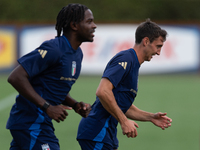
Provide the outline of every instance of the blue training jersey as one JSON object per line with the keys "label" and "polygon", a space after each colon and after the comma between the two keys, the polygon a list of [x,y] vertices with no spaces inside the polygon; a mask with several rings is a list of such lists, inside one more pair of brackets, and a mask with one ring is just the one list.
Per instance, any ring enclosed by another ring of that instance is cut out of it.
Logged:
{"label": "blue training jersey", "polygon": [[[18,60],[19,64],[25,69],[29,76],[29,80],[35,91],[42,97],[52,105],[58,105],[62,103],[69,92],[72,86],[75,82],[79,76],[81,68],[81,64],[83,56],[82,51],[80,47],[76,50],[73,49],[65,36],[61,36],[43,43],[37,48],[19,59]],[[8,120],[6,128],[9,129],[14,129],[18,130],[25,129],[33,130],[38,129],[54,129],[51,121],[52,119],[38,107],[34,104],[25,98],[21,95],[16,96],[16,102],[11,109],[10,116]]]}
{"label": "blue training jersey", "polygon": [[[114,86],[113,92],[118,105],[124,113],[129,109],[133,102],[137,94],[138,86],[137,88],[138,82],[138,74],[140,66],[136,53],[133,49],[127,49],[129,50],[122,51],[117,54],[111,59],[107,65],[103,74],[102,78],[106,78],[110,80],[110,81]],[[115,147],[118,145],[117,134],[117,128],[118,121],[112,116],[108,113],[102,105],[98,97],[96,97],[96,100],[92,106],[92,110],[87,118],[82,118],[80,122],[78,130],[77,139],[83,139],[101,142],[109,144]]]}

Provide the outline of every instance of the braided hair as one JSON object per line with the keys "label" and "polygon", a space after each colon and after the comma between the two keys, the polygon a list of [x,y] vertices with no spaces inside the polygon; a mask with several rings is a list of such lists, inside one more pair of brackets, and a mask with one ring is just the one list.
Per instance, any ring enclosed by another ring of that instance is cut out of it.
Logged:
{"label": "braided hair", "polygon": [[84,5],[80,4],[68,4],[68,5],[62,8],[58,14],[57,19],[56,25],[55,28],[57,31],[57,37],[59,37],[60,36],[62,31],[65,32],[68,30],[69,30],[70,26],[70,22],[77,23],[81,22],[84,18],[84,14],[87,9],[88,11],[88,7]]}

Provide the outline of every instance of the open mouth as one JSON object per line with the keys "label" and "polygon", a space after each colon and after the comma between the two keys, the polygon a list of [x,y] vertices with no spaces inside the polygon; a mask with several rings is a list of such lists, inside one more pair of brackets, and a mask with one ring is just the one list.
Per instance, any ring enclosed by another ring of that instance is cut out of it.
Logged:
{"label": "open mouth", "polygon": [[94,29],[91,33],[92,37],[96,36],[94,34],[95,30]]}
{"label": "open mouth", "polygon": [[92,37],[96,36],[92,33],[92,35],[91,33]]}

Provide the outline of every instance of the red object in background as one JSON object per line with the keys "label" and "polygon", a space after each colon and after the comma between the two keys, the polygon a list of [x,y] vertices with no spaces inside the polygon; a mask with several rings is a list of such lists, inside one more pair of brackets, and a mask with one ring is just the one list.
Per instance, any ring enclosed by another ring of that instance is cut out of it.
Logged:
{"label": "red object in background", "polygon": [[0,55],[5,49],[5,41],[4,43],[3,39],[0,38]]}

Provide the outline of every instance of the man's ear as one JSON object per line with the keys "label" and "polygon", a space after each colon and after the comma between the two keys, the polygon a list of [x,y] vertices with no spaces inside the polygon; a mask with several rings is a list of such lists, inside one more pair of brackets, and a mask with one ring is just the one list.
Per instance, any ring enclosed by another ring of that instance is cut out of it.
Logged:
{"label": "man's ear", "polygon": [[143,42],[143,46],[145,46],[149,44],[150,42],[149,38],[148,37],[144,37],[142,41]]}
{"label": "man's ear", "polygon": [[70,22],[70,26],[72,30],[77,30],[77,24],[73,22]]}

